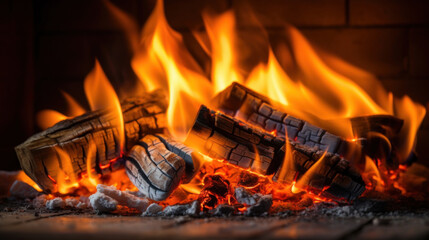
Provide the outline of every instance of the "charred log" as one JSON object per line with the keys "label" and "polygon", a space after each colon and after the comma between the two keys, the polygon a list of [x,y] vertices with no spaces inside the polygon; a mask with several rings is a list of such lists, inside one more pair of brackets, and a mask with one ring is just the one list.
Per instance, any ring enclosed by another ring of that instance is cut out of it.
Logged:
{"label": "charred log", "polygon": [[[253,125],[260,127],[269,132],[275,131],[278,136],[284,138],[286,131],[289,140],[311,147],[316,147],[322,150],[350,157],[355,157],[356,149],[364,146],[363,152],[371,156],[389,155],[392,149],[386,149],[380,141],[370,132],[376,132],[384,135],[391,139],[398,134],[402,126],[403,121],[392,116],[384,115],[380,115],[352,118],[351,122],[354,133],[361,141],[348,141],[327,131],[300,119],[296,118],[273,107],[272,101],[266,97],[247,88],[237,83],[233,83],[232,85],[216,96],[215,101],[219,109],[229,115],[237,118]],[[370,141],[381,144],[374,148],[374,144],[369,144]]]}
{"label": "charred log", "polygon": [[184,182],[190,181],[198,169],[198,163],[202,156],[188,147],[165,136],[161,135],[147,135],[138,142],[131,150],[125,159],[126,172],[133,184],[138,188],[141,193],[154,200],[159,201],[166,199],[174,189],[176,189],[181,181]]}
{"label": "charred log", "polygon": [[285,146],[287,151],[290,151],[291,158],[284,161],[292,161],[292,164],[283,164],[276,173],[274,177],[276,181],[289,183],[296,182],[296,187],[304,189],[308,191],[317,193],[324,197],[331,199],[344,200],[349,201],[358,198],[365,190],[365,184],[358,171],[351,166],[349,161],[335,154],[319,150],[317,148],[305,146],[298,143],[291,143]]}
{"label": "charred log", "polygon": [[[307,185],[314,191],[338,199],[352,200],[358,197],[365,189],[365,185],[358,172],[354,170],[346,159],[339,157],[339,155],[330,153],[321,158],[324,151],[298,143],[286,144],[285,140],[280,138],[221,113],[215,112],[210,110],[204,106],[202,106],[193,127],[189,133],[185,143],[212,158],[225,160],[235,165],[260,173],[268,175],[276,173],[276,180],[292,183],[297,177],[308,176],[304,174],[320,159],[322,159],[314,173],[309,178]],[[286,151],[290,151],[291,155],[292,166],[290,169],[286,164],[282,164],[285,158]]]}
{"label": "charred log", "polygon": [[[125,137],[125,149],[120,149],[119,136],[119,128],[113,124],[119,117],[106,110],[89,112],[80,116],[62,121],[50,128],[31,137],[15,148],[22,168],[28,176],[32,178],[42,189],[48,192],[55,191],[55,183],[65,176],[71,179],[79,179],[87,170],[87,164],[98,173],[102,174],[113,170],[119,167],[119,162],[110,161],[119,158],[122,151],[127,151],[146,133],[161,133],[165,126],[165,111],[167,106],[166,97],[159,92],[155,92],[140,98],[129,99],[122,103]],[[91,154],[91,159],[88,158],[91,143],[95,145],[95,152]]]}

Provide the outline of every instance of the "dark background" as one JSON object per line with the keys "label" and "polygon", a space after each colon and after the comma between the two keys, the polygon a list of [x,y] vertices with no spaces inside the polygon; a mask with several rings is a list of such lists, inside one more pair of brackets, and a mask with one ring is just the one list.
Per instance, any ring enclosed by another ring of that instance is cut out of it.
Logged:
{"label": "dark background", "polygon": [[[47,108],[64,110],[65,103],[59,90],[67,91],[84,105],[83,80],[94,64],[94,58],[98,58],[112,83],[116,88],[125,82],[133,82],[136,78],[130,68],[131,51],[127,45],[123,32],[103,3],[97,0],[78,1],[48,0],[0,0],[0,169],[6,170],[19,169],[19,163],[12,148],[39,130],[35,124],[35,112]],[[407,95],[429,108],[429,6],[428,1],[405,0],[246,0],[269,32],[283,31],[282,24],[284,20],[298,27],[313,44],[338,56],[345,60],[378,76],[386,88],[398,96]],[[165,9],[168,21],[175,29],[187,34],[191,30],[202,26],[200,13],[203,8],[208,7],[218,10],[238,7],[243,0],[165,0]],[[141,27],[156,3],[152,0],[114,0],[113,3],[132,16]],[[418,150],[422,162],[429,163],[429,153],[427,149],[429,141],[429,122],[426,116],[418,138]]]}

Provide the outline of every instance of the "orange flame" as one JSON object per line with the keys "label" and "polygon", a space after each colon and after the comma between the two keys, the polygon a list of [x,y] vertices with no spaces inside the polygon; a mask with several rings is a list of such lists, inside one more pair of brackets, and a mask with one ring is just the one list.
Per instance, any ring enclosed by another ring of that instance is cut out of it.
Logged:
{"label": "orange flame", "polygon": [[234,15],[232,11],[228,11],[218,16],[213,16],[207,12],[203,13],[203,19],[211,44],[212,62],[213,60],[212,69],[212,84],[215,93],[222,91],[232,83],[235,82],[242,82],[242,77],[238,72],[238,66],[235,65],[237,62],[233,49],[235,48],[235,37],[234,33],[235,21]]}
{"label": "orange flame", "polygon": [[116,140],[120,143],[121,152],[124,148],[125,138],[124,126],[124,122],[120,102],[117,96],[115,91],[111,85],[99,63],[98,60],[96,60],[94,69],[88,74],[84,82],[84,87],[87,99],[91,109],[92,110],[108,109],[110,114],[112,114],[112,120],[113,126],[117,127],[119,131],[119,135]]}
{"label": "orange flame", "polygon": [[385,187],[385,183],[382,178],[379,170],[374,162],[371,158],[367,157],[365,159],[365,167],[364,172],[362,177],[366,183],[367,187],[375,190],[380,191]]}
{"label": "orange flame", "polygon": [[305,189],[308,185],[309,182],[316,173],[320,170],[323,163],[323,161],[326,155],[327,151],[325,151],[322,155],[305,173],[296,183],[294,186],[299,189]]}
{"label": "orange flame", "polygon": [[58,147],[55,148],[61,167],[62,165],[62,170],[60,170],[56,179],[57,179],[57,183],[58,191],[59,193],[64,194],[71,192],[71,191],[76,188],[80,186],[79,185],[76,178],[72,164],[72,162],[69,156],[65,151]]}
{"label": "orange flame", "polygon": [[38,112],[36,118],[37,125],[42,129],[46,129],[63,120],[68,119],[72,117],[78,116],[83,114],[85,111],[70,95],[64,92],[62,92],[63,95],[68,105],[67,116],[57,111],[49,109],[43,110]]}

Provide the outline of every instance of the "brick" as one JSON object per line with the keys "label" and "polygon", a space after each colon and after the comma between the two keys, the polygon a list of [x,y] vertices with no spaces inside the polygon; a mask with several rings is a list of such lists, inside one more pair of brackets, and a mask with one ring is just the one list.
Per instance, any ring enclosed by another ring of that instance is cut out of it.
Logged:
{"label": "brick", "polygon": [[345,25],[346,21],[345,10],[345,0],[309,0],[305,1],[299,0],[273,0],[269,1],[251,0],[233,0],[233,6],[238,16],[238,21],[241,26],[245,26],[249,25],[249,20],[252,16],[250,12],[253,12],[265,28],[266,27],[283,27],[285,22],[298,26],[336,26]]}
{"label": "brick", "polygon": [[204,9],[210,9],[210,11],[220,12],[224,11],[228,8],[229,4],[229,0],[221,0],[217,1],[205,0],[164,0],[165,13],[168,21],[170,25],[174,28],[179,29],[196,29],[202,27],[203,25],[201,14]]}
{"label": "brick", "polygon": [[370,0],[349,0],[349,17],[351,25],[396,25],[419,24],[429,24],[429,2],[422,0],[376,0],[378,1]]}
{"label": "brick", "polygon": [[[105,4],[101,0],[87,1],[47,0],[35,0],[35,20],[40,31],[58,31],[62,32],[71,31],[108,31],[121,29],[120,25],[109,11]],[[130,0],[128,1],[112,1],[112,3],[135,19],[138,18],[139,3],[135,0]]]}
{"label": "brick", "polygon": [[429,28],[415,28],[410,30],[409,58],[410,60],[410,74],[414,76],[420,77],[424,76],[429,78],[429,65],[428,67],[429,59]]}
{"label": "brick", "polygon": [[356,29],[303,29],[302,32],[315,46],[320,47],[324,50],[333,54],[354,65],[370,72],[378,76],[394,76],[403,75],[407,70],[406,62],[408,53],[407,47],[408,43],[408,30],[401,28],[382,28],[362,29],[358,28]]}

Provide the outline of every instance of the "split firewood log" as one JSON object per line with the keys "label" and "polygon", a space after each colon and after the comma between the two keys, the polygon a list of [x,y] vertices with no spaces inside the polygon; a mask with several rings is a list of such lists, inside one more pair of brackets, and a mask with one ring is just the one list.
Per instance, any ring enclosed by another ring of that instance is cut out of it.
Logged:
{"label": "split firewood log", "polygon": [[[158,90],[143,97],[128,99],[121,104],[123,114],[125,137],[125,149],[120,149],[119,136],[119,128],[112,123],[117,122],[118,116],[107,110],[93,111],[74,118],[59,122],[50,128],[32,136],[23,143],[15,148],[22,168],[28,176],[34,180],[44,191],[49,192],[55,191],[56,182],[62,181],[64,177],[72,180],[80,178],[82,174],[87,172],[87,164],[91,164],[89,168],[101,174],[112,171],[119,167],[120,163],[112,161],[120,157],[122,153],[128,151],[144,135],[150,133],[161,133],[166,126],[165,117],[167,101],[164,95]],[[90,147],[92,143],[94,152],[90,154]],[[87,159],[89,154],[92,159]]]}
{"label": "split firewood log", "polygon": [[392,149],[384,146],[385,145],[384,137],[379,138],[380,134],[372,134],[375,133],[380,133],[391,140],[398,134],[403,124],[403,120],[387,115],[379,115],[358,117],[350,119],[353,130],[359,141],[349,141],[343,138],[311,124],[305,121],[292,116],[275,108],[272,100],[237,83],[234,83],[216,96],[215,101],[217,108],[226,114],[261,128],[269,132],[276,131],[277,136],[285,138],[285,132],[290,140],[311,147],[316,147],[322,150],[326,150],[331,153],[336,153],[349,158],[356,158],[356,152],[361,151],[370,156],[375,158],[391,156]]}
{"label": "split firewood log", "polygon": [[[286,144],[285,139],[280,138],[224,114],[210,110],[202,105],[194,124],[185,141],[187,145],[212,158],[225,160],[241,167],[266,175],[275,174],[278,181],[291,183],[304,176],[308,178],[306,186],[322,195],[340,199],[353,200],[362,194],[365,189],[365,185],[359,173],[352,167],[348,161],[337,154],[326,153],[315,147],[310,147],[300,143],[294,142]],[[285,157],[286,151],[290,151],[292,167],[287,168],[288,164],[283,164]],[[317,161],[318,165],[310,175],[306,173]]]}
{"label": "split firewood log", "polygon": [[162,135],[147,135],[140,140],[130,151],[125,158],[125,165],[127,174],[132,183],[138,188],[141,193],[154,200],[159,201],[166,199],[170,195],[172,191],[178,187],[181,182],[186,182],[190,181],[197,171],[202,155],[181,143]]}
{"label": "split firewood log", "polygon": [[290,152],[290,159],[285,158],[285,161],[291,161],[291,164],[283,164],[277,171],[274,177],[275,181],[289,183],[296,182],[295,187],[315,193],[320,194],[320,196],[332,199],[351,201],[357,199],[365,190],[365,183],[358,172],[351,164],[348,160],[336,154],[320,150],[314,147],[310,147],[297,143],[290,142],[289,145],[285,145],[286,152]]}

